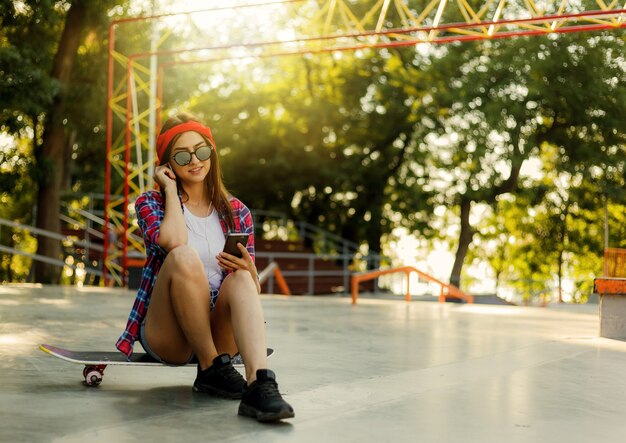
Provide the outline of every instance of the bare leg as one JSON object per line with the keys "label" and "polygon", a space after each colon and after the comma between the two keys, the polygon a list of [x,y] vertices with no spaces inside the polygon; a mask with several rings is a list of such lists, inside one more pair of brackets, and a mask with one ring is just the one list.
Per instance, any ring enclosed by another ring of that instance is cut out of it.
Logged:
{"label": "bare leg", "polygon": [[204,276],[203,266],[196,251],[188,246],[180,246],[169,252],[159,272],[152,295],[145,322],[145,335],[149,345],[163,360],[173,364],[183,364],[188,360],[192,350],[196,354],[201,370],[211,366],[213,360],[218,354],[211,335],[210,314],[210,298],[208,281]]}
{"label": "bare leg", "polygon": [[244,270],[238,270],[226,277],[220,289],[220,293],[215,307],[211,315],[211,326],[214,342],[218,351],[234,354],[238,349],[244,360],[245,364],[247,383],[251,384],[256,378],[256,370],[267,368],[266,342],[264,316],[259,296],[254,282],[250,273]]}

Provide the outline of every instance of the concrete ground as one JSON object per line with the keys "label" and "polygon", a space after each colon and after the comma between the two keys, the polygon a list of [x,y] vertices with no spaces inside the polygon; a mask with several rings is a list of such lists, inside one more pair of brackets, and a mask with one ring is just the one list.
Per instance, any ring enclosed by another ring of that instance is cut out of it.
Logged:
{"label": "concrete ground", "polygon": [[52,358],[37,349],[38,343],[48,343],[79,350],[110,350],[123,328],[134,296],[131,291],[94,288],[0,286],[0,442],[146,442],[214,441],[303,442],[623,442],[626,434],[626,342],[598,338],[598,305],[559,309],[447,304],[361,298],[355,307],[345,297],[307,297],[261,296],[266,315],[269,344],[278,351],[270,361],[286,400],[295,407],[296,418],[268,426],[236,415],[238,401],[218,399],[191,392],[195,368],[110,366],[101,385],[93,389],[82,384],[82,366]]}

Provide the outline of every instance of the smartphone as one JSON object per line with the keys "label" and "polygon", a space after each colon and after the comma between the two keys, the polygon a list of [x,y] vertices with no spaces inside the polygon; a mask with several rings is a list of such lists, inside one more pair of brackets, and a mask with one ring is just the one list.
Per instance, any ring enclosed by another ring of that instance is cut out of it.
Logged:
{"label": "smartphone", "polygon": [[249,234],[245,233],[230,233],[227,237],[223,251],[239,258],[242,258],[243,255],[237,246],[238,243],[241,243],[244,247],[247,245]]}

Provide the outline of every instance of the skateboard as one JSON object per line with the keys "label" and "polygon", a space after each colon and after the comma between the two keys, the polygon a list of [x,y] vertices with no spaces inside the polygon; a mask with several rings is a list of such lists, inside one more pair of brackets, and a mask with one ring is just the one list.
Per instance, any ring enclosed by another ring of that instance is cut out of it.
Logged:
{"label": "skateboard", "polygon": [[[73,351],[46,344],[40,344],[39,349],[53,356],[69,362],[81,364],[85,365],[83,371],[84,380],[87,386],[98,386],[102,381],[105,368],[109,365],[163,366],[167,365],[159,362],[147,354],[136,352],[132,354],[130,360],[123,354],[117,351]],[[240,354],[237,354],[231,359],[233,366],[243,366],[244,362]],[[272,348],[267,348],[267,354],[268,358],[275,353]],[[195,357],[189,364],[197,364]]]}

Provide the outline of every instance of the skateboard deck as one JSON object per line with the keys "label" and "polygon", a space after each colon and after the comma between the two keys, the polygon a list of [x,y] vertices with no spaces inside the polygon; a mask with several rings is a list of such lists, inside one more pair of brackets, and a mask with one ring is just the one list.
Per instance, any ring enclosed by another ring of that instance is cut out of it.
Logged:
{"label": "skateboard deck", "polygon": [[[73,351],[46,344],[40,344],[39,349],[53,356],[69,362],[85,365],[83,372],[85,383],[89,386],[98,386],[102,381],[104,369],[109,365],[126,365],[149,366],[167,366],[167,364],[162,363],[154,359],[146,353],[138,352],[134,352],[129,360],[125,355],[117,351]],[[244,362],[240,354],[236,354],[231,361],[234,366],[243,366]],[[275,352],[272,348],[267,348],[267,354],[268,358]],[[197,364],[195,359],[188,364]]]}

